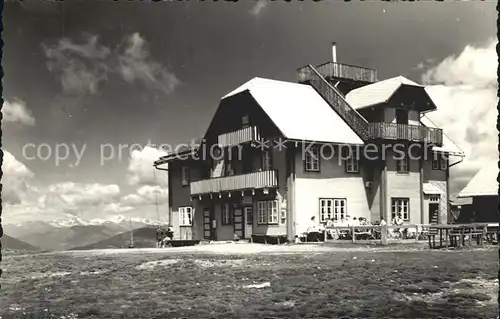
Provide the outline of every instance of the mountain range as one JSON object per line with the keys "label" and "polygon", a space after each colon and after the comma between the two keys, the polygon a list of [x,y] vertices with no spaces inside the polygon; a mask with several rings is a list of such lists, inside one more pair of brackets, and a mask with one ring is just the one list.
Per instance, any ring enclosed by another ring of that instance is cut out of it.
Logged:
{"label": "mountain range", "polygon": [[3,227],[5,233],[14,238],[33,246],[38,247],[44,250],[67,250],[96,243],[105,240],[122,233],[130,231],[132,229],[147,228],[151,228],[164,223],[149,219],[137,218],[130,218],[123,216],[117,216],[110,219],[99,219],[87,220],[77,217],[49,222],[41,221],[33,221],[17,224],[4,224]]}
{"label": "mountain range", "polygon": [[[131,231],[127,231],[106,239],[91,244],[73,248],[72,250],[83,250],[100,249],[123,248],[127,248],[131,240]],[[156,227],[144,227],[143,228],[135,229],[133,230],[134,248],[151,248],[156,247]]]}

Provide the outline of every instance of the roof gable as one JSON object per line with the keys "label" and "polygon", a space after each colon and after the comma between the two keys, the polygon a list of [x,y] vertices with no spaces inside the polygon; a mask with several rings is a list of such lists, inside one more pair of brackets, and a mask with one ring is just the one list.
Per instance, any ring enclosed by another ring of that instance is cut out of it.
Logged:
{"label": "roof gable", "polygon": [[224,96],[223,100],[247,90],[276,126],[283,134],[285,138],[292,140],[298,140],[324,142],[354,144],[364,144],[361,139],[330,106],[311,86],[303,84],[260,78],[256,77]]}
{"label": "roof gable", "polygon": [[361,109],[380,104],[387,103],[396,92],[402,87],[411,87],[423,90],[424,93],[431,102],[432,100],[425,90],[425,87],[402,76],[397,76],[352,90],[346,96],[347,102],[355,109]]}
{"label": "roof gable", "polygon": [[492,162],[480,169],[476,174],[469,182],[466,186],[458,195],[459,198],[465,197],[484,196],[493,196],[498,195],[498,185],[497,178],[499,173],[498,162]]}
{"label": "roof gable", "polygon": [[[443,145],[440,147],[436,146],[432,146],[432,150],[438,152],[443,152],[447,153],[451,155],[461,156],[465,156],[464,152],[463,151],[451,138],[446,135],[444,131],[443,132]],[[430,118],[425,115],[423,115],[420,120],[421,124],[427,127],[434,128],[439,128]]]}

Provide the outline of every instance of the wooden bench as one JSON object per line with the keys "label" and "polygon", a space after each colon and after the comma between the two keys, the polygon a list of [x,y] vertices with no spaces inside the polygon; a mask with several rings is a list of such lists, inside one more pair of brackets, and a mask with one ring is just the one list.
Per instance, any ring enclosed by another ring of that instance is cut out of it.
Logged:
{"label": "wooden bench", "polygon": [[276,244],[283,244],[288,242],[287,237],[286,235],[268,235],[252,234],[251,237],[252,243]]}

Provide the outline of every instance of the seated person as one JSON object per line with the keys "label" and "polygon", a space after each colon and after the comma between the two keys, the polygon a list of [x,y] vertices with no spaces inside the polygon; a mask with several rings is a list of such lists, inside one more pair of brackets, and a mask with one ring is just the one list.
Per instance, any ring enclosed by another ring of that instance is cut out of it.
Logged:
{"label": "seated person", "polygon": [[351,226],[351,217],[348,215],[346,215],[346,217],[345,222],[346,226]]}
{"label": "seated person", "polygon": [[329,235],[332,239],[336,239],[338,234],[337,230],[335,229],[330,229],[332,228],[336,226],[337,226],[337,220],[332,218],[328,218],[330,219],[327,219],[326,224],[327,231]]}
{"label": "seated person", "polygon": [[168,245],[171,240],[173,240],[174,233],[172,228],[171,225],[168,225],[167,229],[164,231],[164,235],[161,241],[160,247],[164,247]]}
{"label": "seated person", "polygon": [[319,226],[316,222],[315,216],[313,216],[312,215],[311,220],[309,227],[307,229],[307,241],[320,241],[322,231],[323,231],[322,227]]}
{"label": "seated person", "polygon": [[351,226],[359,226],[360,224],[359,220],[355,217],[353,217],[351,224]]}
{"label": "seated person", "polygon": [[332,218],[327,218],[326,221],[325,226],[328,228],[330,228],[334,226],[334,222]]}
{"label": "seated person", "polygon": [[[401,212],[400,214],[399,212],[393,220],[392,219],[392,224],[398,226],[402,226],[404,222],[402,218]],[[400,235],[402,238],[404,230],[399,227],[394,229],[394,233]]]}

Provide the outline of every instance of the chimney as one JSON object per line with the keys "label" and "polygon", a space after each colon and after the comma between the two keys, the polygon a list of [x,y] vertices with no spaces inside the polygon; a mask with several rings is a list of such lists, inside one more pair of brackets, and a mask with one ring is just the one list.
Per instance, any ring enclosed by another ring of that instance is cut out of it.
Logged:
{"label": "chimney", "polygon": [[336,42],[332,42],[332,62],[336,63],[337,61],[336,46]]}

